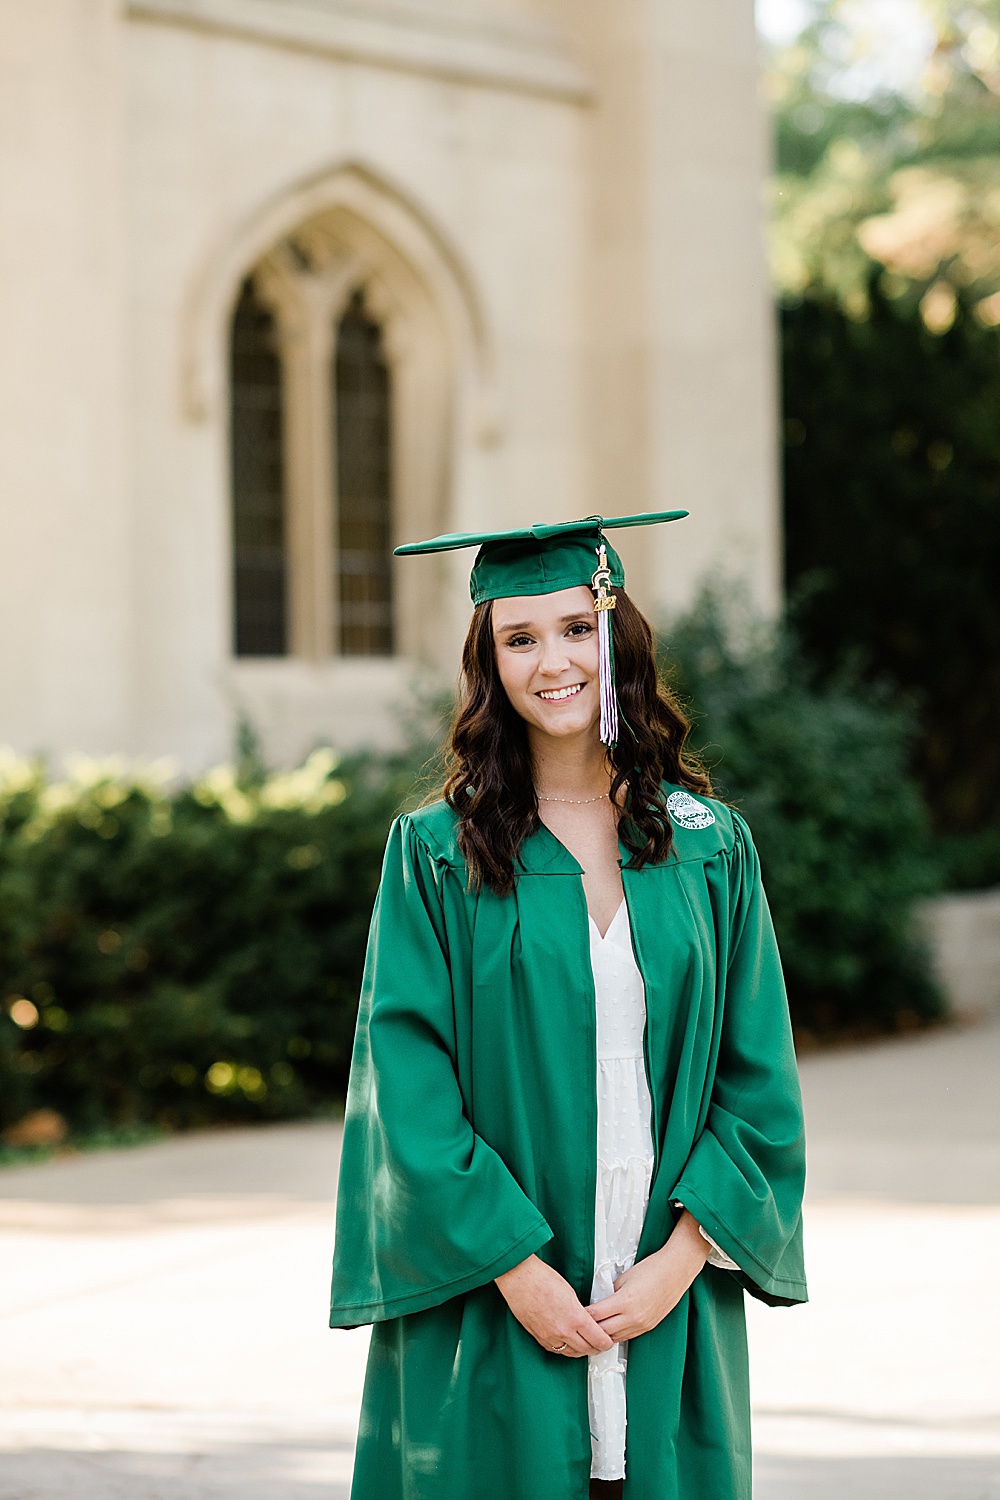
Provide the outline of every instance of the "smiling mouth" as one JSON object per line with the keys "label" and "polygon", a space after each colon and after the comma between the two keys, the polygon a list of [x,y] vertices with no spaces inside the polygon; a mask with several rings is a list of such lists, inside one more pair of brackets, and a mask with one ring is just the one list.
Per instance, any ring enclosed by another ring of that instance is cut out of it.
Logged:
{"label": "smiling mouth", "polygon": [[536,694],[545,701],[554,702],[566,701],[582,692],[585,684],[578,683],[573,685],[558,689],[540,691]]}

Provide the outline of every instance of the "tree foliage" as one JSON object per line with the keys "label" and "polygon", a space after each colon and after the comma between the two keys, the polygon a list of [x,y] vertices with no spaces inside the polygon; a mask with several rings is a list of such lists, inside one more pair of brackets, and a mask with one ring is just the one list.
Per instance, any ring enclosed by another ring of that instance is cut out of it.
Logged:
{"label": "tree foliage", "polygon": [[1000,497],[1000,338],[963,310],[945,336],[930,336],[913,307],[901,308],[873,288],[869,319],[852,321],[833,302],[807,301],[782,314],[785,409],[785,502],[787,571],[797,625],[811,658],[830,675],[848,655],[868,680],[887,679],[901,688],[917,713],[921,731],[913,749],[917,772],[940,833],[970,834],[986,823],[1000,825]]}
{"label": "tree foliage", "polygon": [[913,760],[940,836],[943,869],[956,885],[1000,881],[1000,622],[996,588],[1000,565],[1000,0],[913,0],[913,14],[927,28],[924,60],[908,79],[886,85],[892,69],[865,70],[864,6],[853,0],[829,0],[815,7],[813,25],[771,65],[777,140],[775,267],[781,302],[785,456],[786,575],[802,645],[822,673],[835,676],[846,659],[867,681],[893,684],[918,717]]}
{"label": "tree foliage", "polygon": [[849,678],[818,684],[807,669],[793,636],[743,619],[718,589],[706,592],[696,609],[667,632],[663,656],[668,676],[690,704],[696,719],[694,737],[712,771],[718,793],[747,816],[758,849],[784,965],[793,1021],[798,1035],[867,1034],[922,1022],[939,1014],[942,1000],[928,974],[926,957],[914,929],[913,902],[934,888],[935,875],[928,858],[924,810],[906,767],[912,725],[904,712]]}
{"label": "tree foliage", "polygon": [[926,27],[924,63],[909,79],[890,85],[891,67],[867,57],[866,7],[857,0],[827,0],[815,6],[813,22],[798,39],[772,58],[768,76],[775,108],[774,265],[776,282],[782,297],[833,296],[852,317],[865,316],[873,266],[885,270],[885,292],[933,294],[923,307],[928,326],[938,332],[950,325],[958,295],[991,327],[1000,322],[1000,5],[996,0],[913,0],[913,19]]}

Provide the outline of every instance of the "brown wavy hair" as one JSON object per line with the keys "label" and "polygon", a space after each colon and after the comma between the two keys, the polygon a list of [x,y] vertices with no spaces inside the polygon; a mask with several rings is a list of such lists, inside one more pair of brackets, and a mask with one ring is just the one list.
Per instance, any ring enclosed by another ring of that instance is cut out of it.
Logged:
{"label": "brown wavy hair", "polygon": [[[447,757],[444,798],[459,818],[458,837],[473,889],[486,886],[504,896],[515,884],[517,859],[523,840],[539,828],[540,819],[525,722],[511,705],[498,673],[490,601],[475,607],[463,651],[460,691]],[[617,804],[624,792],[619,832],[634,868],[665,860],[672,846],[672,828],[661,788],[663,780],[702,794],[711,794],[709,775],[684,749],[691,728],[679,704],[660,679],[657,669],[653,630],[623,589],[614,589],[617,601],[613,621],[616,683],[621,724],[619,743],[607,756],[613,774],[610,795]]]}

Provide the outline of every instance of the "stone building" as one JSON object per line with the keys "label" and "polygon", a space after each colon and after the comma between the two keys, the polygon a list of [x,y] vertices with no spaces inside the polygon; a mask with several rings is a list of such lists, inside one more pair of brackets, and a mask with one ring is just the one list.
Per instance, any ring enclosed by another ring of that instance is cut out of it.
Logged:
{"label": "stone building", "polygon": [[392,543],[440,531],[684,504],[692,520],[623,542],[633,594],[651,612],[684,604],[705,572],[721,562],[742,572],[766,608],[778,591],[771,328],[760,224],[765,135],[757,106],[753,0],[109,0],[0,0],[0,740],[23,750],[172,754],[191,769],[230,752],[235,715],[249,714],[274,759],[292,759],[321,737],[346,744],[384,735],[417,661],[450,670],[468,611],[466,558],[391,562]]}

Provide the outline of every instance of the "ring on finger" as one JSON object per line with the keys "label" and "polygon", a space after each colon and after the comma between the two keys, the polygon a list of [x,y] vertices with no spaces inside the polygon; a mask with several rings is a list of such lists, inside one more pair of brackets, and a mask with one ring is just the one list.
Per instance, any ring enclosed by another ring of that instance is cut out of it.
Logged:
{"label": "ring on finger", "polygon": [[559,1346],[555,1346],[551,1351],[557,1353],[561,1352],[568,1347],[568,1342],[562,1342]]}

